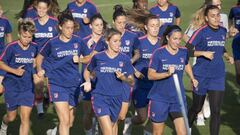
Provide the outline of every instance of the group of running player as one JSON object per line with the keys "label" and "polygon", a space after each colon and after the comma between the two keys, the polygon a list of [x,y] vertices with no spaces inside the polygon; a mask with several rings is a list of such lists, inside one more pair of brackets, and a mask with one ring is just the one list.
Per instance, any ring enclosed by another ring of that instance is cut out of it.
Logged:
{"label": "group of running player", "polygon": [[[43,91],[46,83],[50,100],[54,105],[59,121],[55,128],[47,130],[47,135],[69,135],[74,120],[76,108],[79,102],[83,102],[83,126],[86,135],[96,134],[94,123],[98,123],[103,135],[118,135],[118,123],[124,120],[124,128],[121,134],[130,135],[132,125],[139,125],[144,126],[144,134],[162,135],[164,131],[164,123],[169,116],[173,122],[177,135],[185,135],[187,132],[181,107],[184,106],[187,113],[188,123],[191,128],[196,117],[198,122],[203,119],[200,125],[204,125],[204,117],[200,113],[204,104],[209,103],[211,115],[210,124],[210,135],[218,135],[220,127],[220,112],[225,90],[225,69],[223,57],[231,64],[235,63],[237,83],[240,85],[240,38],[238,32],[240,28],[240,1],[231,10],[229,16],[230,23],[228,27],[228,19],[225,14],[221,14],[221,0],[205,0],[203,5],[196,11],[189,26],[184,34],[179,26],[181,22],[181,13],[178,7],[167,0],[156,0],[156,5],[148,10],[148,0],[134,0],[132,9],[123,8],[122,5],[114,5],[113,26],[107,24],[91,0],[76,0],[69,2],[65,10],[61,13],[57,0],[25,0],[22,11],[15,17],[19,19],[18,28],[18,40],[12,41],[12,29],[10,23],[3,15],[3,11],[0,6],[0,48],[1,52],[0,61],[0,91],[4,96],[7,112],[3,117],[0,131],[0,135],[6,135],[9,122],[14,121],[19,109],[21,121],[19,135],[28,135],[30,128],[30,116],[33,106],[36,104],[39,118],[44,117],[43,100],[44,96]],[[194,98],[188,111],[183,80],[184,70],[189,77],[193,88],[192,94]],[[228,37],[234,37],[232,45],[234,58],[229,55],[225,47],[225,43]],[[183,104],[180,104],[174,81],[174,73],[179,81]],[[136,112],[132,117],[126,117],[131,100]],[[195,57],[193,69],[189,61],[190,57]],[[181,45],[182,38],[186,43],[185,47]],[[7,44],[3,43],[6,38]],[[81,64],[81,71],[78,70]]]}

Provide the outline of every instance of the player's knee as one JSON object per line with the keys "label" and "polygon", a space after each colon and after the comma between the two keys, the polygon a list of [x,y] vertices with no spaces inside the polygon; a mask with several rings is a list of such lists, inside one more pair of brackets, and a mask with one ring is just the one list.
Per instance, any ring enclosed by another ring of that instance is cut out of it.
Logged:
{"label": "player's knee", "polygon": [[139,116],[140,123],[142,123],[142,124],[147,120],[147,116]]}
{"label": "player's knee", "polygon": [[6,115],[7,119],[9,122],[13,122],[16,118],[16,115],[12,114],[10,115]]}

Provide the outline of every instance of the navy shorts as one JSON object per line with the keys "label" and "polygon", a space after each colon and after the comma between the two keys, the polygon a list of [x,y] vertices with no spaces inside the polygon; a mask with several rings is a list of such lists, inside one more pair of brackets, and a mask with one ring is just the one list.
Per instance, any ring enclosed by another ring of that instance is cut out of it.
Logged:
{"label": "navy shorts", "polygon": [[[170,103],[162,101],[159,101],[151,100],[149,104],[148,112],[148,116],[151,120],[152,122],[159,123],[165,122],[170,114],[171,113],[177,113],[179,114],[178,117],[183,117],[181,110],[181,105],[178,103]],[[185,103],[185,110],[186,108],[186,101]]]}
{"label": "navy shorts", "polygon": [[92,94],[92,100],[91,98],[92,104],[92,106],[96,116],[99,117],[107,115],[110,116],[112,122],[116,122],[118,119],[122,104],[122,97],[120,96],[107,96],[94,93],[96,94]]}
{"label": "navy shorts", "polygon": [[78,104],[78,100],[80,92],[80,88],[78,87],[64,87],[53,84],[49,84],[50,101],[53,102],[68,102],[69,104],[70,105],[74,107]]}
{"label": "navy shorts", "polygon": [[198,95],[206,95],[207,91],[211,90],[220,91],[224,91],[225,87],[225,77],[215,78],[208,78],[197,76],[195,76],[195,79],[198,80],[198,86],[197,88],[193,88],[193,92],[197,94]]}
{"label": "navy shorts", "polygon": [[4,97],[4,98],[6,105],[8,111],[12,111],[16,110],[19,106],[24,106],[33,107],[34,103],[34,94],[33,90],[23,91],[16,91],[9,89],[10,90],[6,89],[5,88]]}

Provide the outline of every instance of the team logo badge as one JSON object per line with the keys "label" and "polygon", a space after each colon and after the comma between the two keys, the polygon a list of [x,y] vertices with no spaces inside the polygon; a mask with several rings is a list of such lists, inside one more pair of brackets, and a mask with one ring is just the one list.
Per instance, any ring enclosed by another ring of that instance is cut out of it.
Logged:
{"label": "team logo badge", "polygon": [[184,63],[184,58],[181,57],[180,60],[181,63]]}
{"label": "team logo badge", "polygon": [[152,113],[152,117],[155,117],[155,113],[153,111]]}
{"label": "team logo badge", "polygon": [[222,39],[225,40],[225,36],[223,35],[222,34]]}
{"label": "team logo badge", "polygon": [[170,17],[173,17],[173,13],[171,12],[169,13]]}
{"label": "team logo badge", "polygon": [[74,48],[77,49],[78,47],[78,43],[74,43]]}
{"label": "team logo badge", "polygon": [[124,63],[121,61],[119,61],[119,66],[122,67],[124,66]]}
{"label": "team logo badge", "polygon": [[31,56],[34,57],[34,52],[31,52]]}
{"label": "team logo badge", "polygon": [[3,31],[4,31],[4,27],[0,27],[0,30]]}
{"label": "team logo badge", "polygon": [[125,40],[125,43],[127,46],[130,45],[130,40]]}
{"label": "team logo badge", "polygon": [[58,98],[58,93],[54,93],[54,98]]}
{"label": "team logo badge", "polygon": [[84,8],[83,12],[86,13],[88,12],[88,9]]}
{"label": "team logo badge", "polygon": [[51,31],[54,29],[52,27],[48,27],[48,31],[52,32]]}

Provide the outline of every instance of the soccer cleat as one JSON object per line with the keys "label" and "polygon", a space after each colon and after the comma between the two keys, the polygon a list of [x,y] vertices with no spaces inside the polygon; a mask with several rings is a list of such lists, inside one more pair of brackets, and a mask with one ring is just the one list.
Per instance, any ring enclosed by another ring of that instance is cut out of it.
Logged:
{"label": "soccer cleat", "polygon": [[132,127],[131,117],[130,119],[129,117],[125,119],[124,124],[123,135],[131,135]]}
{"label": "soccer cleat", "polygon": [[196,125],[199,126],[205,126],[204,118],[202,117],[198,117],[196,121]]}

